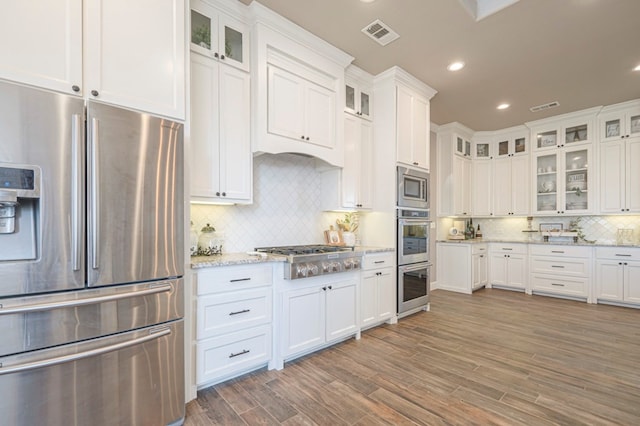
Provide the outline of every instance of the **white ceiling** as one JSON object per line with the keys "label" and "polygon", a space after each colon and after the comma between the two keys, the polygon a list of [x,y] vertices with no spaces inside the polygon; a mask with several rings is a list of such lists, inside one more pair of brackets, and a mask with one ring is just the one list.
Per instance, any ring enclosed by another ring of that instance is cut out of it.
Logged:
{"label": "white ceiling", "polygon": [[[458,0],[377,0],[372,3],[364,3],[359,0],[255,0],[355,57],[354,64],[375,75],[394,65],[398,65],[438,91],[431,104],[431,118],[434,123],[441,124],[457,121],[475,130],[495,130],[567,112],[640,98],[640,72],[631,70],[640,63],[640,0],[522,0],[477,22]],[[399,39],[382,48],[360,31],[375,19],[380,19],[400,35]],[[532,114],[528,108],[557,100],[561,107]],[[447,72],[446,67],[453,60],[464,60],[466,67],[456,73]],[[512,105],[502,112],[495,109],[502,101]]]}

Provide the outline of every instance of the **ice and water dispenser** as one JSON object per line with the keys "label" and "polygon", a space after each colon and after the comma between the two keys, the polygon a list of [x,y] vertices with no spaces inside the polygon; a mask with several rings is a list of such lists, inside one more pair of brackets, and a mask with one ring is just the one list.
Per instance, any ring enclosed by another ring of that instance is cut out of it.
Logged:
{"label": "ice and water dispenser", "polygon": [[38,216],[40,204],[40,169],[36,166],[30,166],[7,164],[0,164],[0,261],[33,260],[37,255],[37,236]]}

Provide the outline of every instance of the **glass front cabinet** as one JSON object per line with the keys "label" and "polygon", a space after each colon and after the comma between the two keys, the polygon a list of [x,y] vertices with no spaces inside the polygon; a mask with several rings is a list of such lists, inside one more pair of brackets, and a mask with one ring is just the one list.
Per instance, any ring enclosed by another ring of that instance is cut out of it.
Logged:
{"label": "glass front cabinet", "polygon": [[245,71],[249,72],[249,27],[240,21],[226,14],[219,11],[203,1],[197,0],[191,0],[191,50],[206,56],[211,57]]}
{"label": "glass front cabinet", "polygon": [[640,105],[635,106],[631,106],[620,111],[608,112],[601,114],[599,118],[600,128],[600,141],[605,142],[623,140],[628,138],[640,136]]}
{"label": "glass front cabinet", "polygon": [[561,148],[568,148],[592,144],[596,137],[595,125],[596,121],[596,115],[600,108],[593,108],[595,109],[586,110],[549,119],[527,124],[531,129],[531,135],[533,147],[535,151],[550,150]]}
{"label": "glass front cabinet", "polygon": [[471,158],[471,148],[472,146],[471,141],[459,135],[455,136],[456,143],[455,148],[455,154],[461,156]]}
{"label": "glass front cabinet", "polygon": [[529,152],[528,139],[526,132],[518,132],[516,133],[507,134],[502,137],[499,137],[496,141],[495,157],[497,158],[510,157],[520,155],[525,155]]}
{"label": "glass front cabinet", "polygon": [[592,152],[591,147],[582,147],[578,148],[565,148],[551,152],[540,152],[535,154],[534,161],[536,178],[534,181],[535,187],[533,192],[535,196],[533,207],[535,213],[543,215],[556,215],[561,214],[572,215],[589,213],[593,209],[592,190],[593,186],[591,168]]}

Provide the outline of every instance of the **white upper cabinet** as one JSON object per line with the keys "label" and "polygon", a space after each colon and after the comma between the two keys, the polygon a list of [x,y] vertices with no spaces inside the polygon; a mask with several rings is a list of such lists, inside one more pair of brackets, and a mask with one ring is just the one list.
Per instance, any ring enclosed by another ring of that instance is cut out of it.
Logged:
{"label": "white upper cabinet", "polygon": [[332,149],[335,145],[335,93],[328,88],[318,85],[284,69],[279,68],[272,64],[268,68],[269,115],[268,120],[268,133],[309,144]]}
{"label": "white upper cabinet", "polygon": [[473,161],[471,166],[472,168],[472,178],[470,179],[471,191],[470,195],[471,199],[471,212],[473,216],[493,216],[492,199],[492,171],[493,165],[491,161]]}
{"label": "white upper cabinet", "polygon": [[82,89],[82,20],[83,0],[63,0],[55,2],[42,0],[35,1],[14,1],[4,2],[0,16],[0,55],[3,59],[0,63],[0,78],[11,80],[70,94],[78,94]]}
{"label": "white upper cabinet", "polygon": [[370,120],[373,118],[373,101],[372,96],[373,90],[373,76],[367,73],[352,64],[346,71],[345,82],[345,111],[363,118]]}
{"label": "white upper cabinet", "polygon": [[632,101],[610,106],[604,107],[599,115],[599,121],[600,141],[604,142],[620,140],[636,136],[640,136],[640,101]]}
{"label": "white upper cabinet", "polygon": [[249,71],[250,61],[249,36],[249,29],[246,24],[214,8],[202,1],[191,0],[191,50],[200,54],[214,58],[245,71]]}
{"label": "white upper cabinet", "polygon": [[258,3],[254,1],[249,8],[255,23],[252,27],[252,49],[251,72],[255,78],[252,84],[252,114],[253,120],[252,149],[253,153],[296,153],[315,157],[333,166],[344,167],[344,125],[343,121],[345,92],[345,68],[354,58],[303,30]]}
{"label": "white upper cabinet", "polygon": [[185,119],[185,0],[157,0],[150,9],[150,3],[119,0],[68,0],[60,2],[35,0],[28,2],[10,2],[4,8],[0,22],[0,55],[11,60],[0,65],[0,77],[66,93],[75,94],[130,108],[179,119]]}
{"label": "white upper cabinet", "polygon": [[640,137],[635,137],[600,144],[600,211],[605,214],[618,213],[640,213]]}
{"label": "white upper cabinet", "polygon": [[550,118],[528,123],[526,124],[531,130],[531,138],[534,150],[546,150],[592,144],[596,139],[596,115],[600,111],[601,107],[598,107],[578,112],[556,116]]}
{"label": "white upper cabinet", "polygon": [[552,215],[565,214],[569,215],[586,214],[593,210],[593,192],[594,183],[592,170],[590,166],[592,162],[591,148],[587,146],[569,149],[565,148],[551,152],[544,152],[536,153],[534,160],[534,166],[536,170],[536,178],[534,182],[534,212],[541,215],[548,214]]}
{"label": "white upper cabinet", "polygon": [[472,153],[471,150],[472,144],[470,140],[460,135],[456,135],[455,140],[455,154],[464,157],[471,158]]}
{"label": "white upper cabinet", "polygon": [[86,9],[84,63],[84,96],[107,102],[180,119],[185,118],[185,16],[185,0],[164,0],[154,1],[152,10],[148,3],[123,0],[85,0]]}
{"label": "white upper cabinet", "polygon": [[428,170],[429,170],[430,123],[429,102],[428,100],[410,89],[402,86],[398,86],[397,91],[397,162]]}
{"label": "white upper cabinet", "polygon": [[[490,188],[491,177],[487,166],[491,166],[491,161],[477,161],[477,163],[487,163],[483,166],[475,167],[476,163],[468,156],[458,154],[458,141],[470,141],[473,131],[456,122],[440,126],[438,131],[437,168],[437,216],[466,216],[474,214],[472,207],[476,207],[483,216],[491,214],[490,198],[491,186]],[[478,182],[471,184],[472,175],[475,171]],[[471,195],[475,187],[481,194]],[[471,153],[471,142],[469,142],[469,148]]]}
{"label": "white upper cabinet", "polygon": [[250,147],[250,81],[248,73],[218,62],[211,57],[193,53],[191,64],[191,162],[189,167],[191,175],[191,200],[242,203],[251,203],[252,159]]}

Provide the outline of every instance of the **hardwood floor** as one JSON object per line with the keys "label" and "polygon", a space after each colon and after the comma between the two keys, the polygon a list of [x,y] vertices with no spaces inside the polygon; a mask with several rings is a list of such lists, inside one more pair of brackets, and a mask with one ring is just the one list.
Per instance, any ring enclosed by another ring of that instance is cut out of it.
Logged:
{"label": "hardwood floor", "polygon": [[403,319],[396,325],[384,325],[364,332],[360,341],[352,339],[322,351],[288,363],[282,371],[259,371],[198,392],[198,399],[188,404],[185,425],[390,425],[446,425],[450,424],[509,425],[640,425],[640,310],[578,302],[492,289],[468,295],[439,291],[432,292],[432,309]]}

